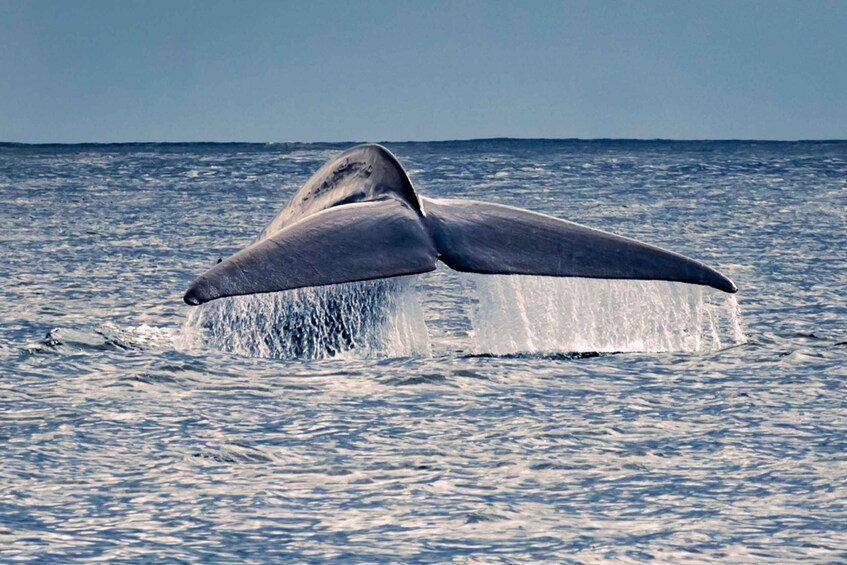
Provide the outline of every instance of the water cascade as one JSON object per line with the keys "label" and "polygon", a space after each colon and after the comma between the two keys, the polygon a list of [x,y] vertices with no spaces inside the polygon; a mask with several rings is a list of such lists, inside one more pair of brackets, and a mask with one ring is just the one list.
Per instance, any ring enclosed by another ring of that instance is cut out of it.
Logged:
{"label": "water cascade", "polygon": [[[741,328],[739,307],[734,296],[698,286],[671,282],[461,274],[471,331],[468,352],[494,355],[599,352],[707,352],[747,341]],[[211,347],[247,356],[280,358],[387,357],[431,355],[432,351],[423,313],[416,291],[417,277],[395,278],[221,299],[192,309],[179,342],[184,347]]]}
{"label": "water cascade", "polygon": [[470,297],[468,312],[472,327],[472,351],[478,354],[496,354],[570,352],[697,352],[710,351],[746,341],[740,323],[738,304],[733,296],[699,286],[661,281],[603,280],[522,276],[496,276],[464,274],[462,280]]}
{"label": "water cascade", "polygon": [[282,358],[325,358],[348,355],[359,357],[396,357],[431,354],[427,331],[415,290],[415,277],[393,278],[220,299],[193,309],[182,330],[189,347],[212,347],[247,356]]}

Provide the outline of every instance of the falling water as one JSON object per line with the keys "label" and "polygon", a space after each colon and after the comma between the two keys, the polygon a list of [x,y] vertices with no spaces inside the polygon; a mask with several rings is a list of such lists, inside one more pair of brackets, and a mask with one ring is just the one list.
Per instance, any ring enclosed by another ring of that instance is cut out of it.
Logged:
{"label": "falling water", "polygon": [[300,289],[275,293],[235,297],[217,300],[193,309],[183,329],[184,345],[190,347],[212,347],[247,356],[282,358],[324,358],[348,355],[359,357],[385,356],[390,357],[429,355],[430,347],[422,312],[416,296],[414,276]]}
{"label": "falling water", "polygon": [[[603,352],[702,352],[746,342],[735,297],[699,286],[661,281],[624,281],[515,276],[465,275],[461,277],[468,303],[466,312],[472,328],[470,350],[476,354]],[[183,347],[212,347],[247,356],[283,358],[384,357],[431,355],[428,333],[415,288],[417,277],[402,277],[217,300],[192,310],[185,324],[180,342]]]}
{"label": "falling water", "polygon": [[629,281],[521,276],[491,276],[465,274],[462,278],[470,296],[469,316],[473,327],[473,352],[496,354],[562,352],[662,352],[673,351],[694,352],[709,351],[747,341],[741,328],[738,304],[733,296],[699,286],[661,281]]}

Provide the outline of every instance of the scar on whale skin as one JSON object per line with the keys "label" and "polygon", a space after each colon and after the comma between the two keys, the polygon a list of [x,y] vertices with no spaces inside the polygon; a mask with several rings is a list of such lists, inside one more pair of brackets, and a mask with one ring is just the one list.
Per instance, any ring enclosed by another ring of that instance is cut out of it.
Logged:
{"label": "scar on whale skin", "polygon": [[733,294],[738,288],[728,277],[694,259],[645,243],[549,216],[510,206],[470,200],[434,199],[419,196],[397,158],[381,145],[369,144],[350,148],[317,171],[251,245],[215,265],[191,284],[184,296],[185,303],[195,306],[220,298],[424,273],[435,269],[438,260],[457,271],[474,273],[508,275],[512,274],[609,279],[662,280],[709,286]]}

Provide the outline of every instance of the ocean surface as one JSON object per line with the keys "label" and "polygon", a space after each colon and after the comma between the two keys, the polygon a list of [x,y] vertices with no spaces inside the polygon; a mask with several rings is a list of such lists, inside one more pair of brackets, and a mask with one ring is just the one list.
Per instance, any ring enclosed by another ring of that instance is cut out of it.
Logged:
{"label": "ocean surface", "polygon": [[[388,143],[424,196],[480,199],[528,208],[662,246],[706,262],[736,281],[737,296],[677,283],[460,275],[445,268],[419,276],[218,301],[195,309],[181,302],[187,285],[216,262],[251,242],[318,166],[352,144],[250,144],[0,145],[0,562],[467,563],[847,563],[847,142],[726,142],[485,140],[464,142]],[[341,340],[327,319],[348,329]]]}

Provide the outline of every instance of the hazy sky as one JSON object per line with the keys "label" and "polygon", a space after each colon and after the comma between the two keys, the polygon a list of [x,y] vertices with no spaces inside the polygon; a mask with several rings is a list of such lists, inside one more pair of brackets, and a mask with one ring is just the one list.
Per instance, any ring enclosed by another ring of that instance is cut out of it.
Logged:
{"label": "hazy sky", "polygon": [[45,142],[110,141],[283,141],[410,140],[494,137],[758,138],[762,139],[847,138],[847,1],[661,1],[617,2],[373,1],[297,2],[65,1],[0,0],[0,141]]}

